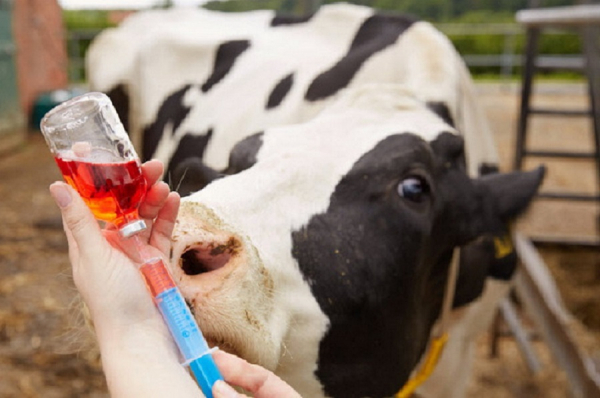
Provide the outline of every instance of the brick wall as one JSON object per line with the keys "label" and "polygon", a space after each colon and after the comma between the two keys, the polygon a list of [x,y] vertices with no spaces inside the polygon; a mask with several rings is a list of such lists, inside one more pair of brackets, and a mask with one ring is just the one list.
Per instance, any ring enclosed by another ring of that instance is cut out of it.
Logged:
{"label": "brick wall", "polygon": [[108,12],[108,21],[113,24],[119,24],[125,19],[137,11],[134,10],[113,10]]}
{"label": "brick wall", "polygon": [[13,8],[13,28],[14,40],[17,47],[16,63],[19,94],[22,108],[26,115],[30,115],[31,109],[35,99],[41,92],[68,87],[67,66],[68,60],[65,45],[65,30],[63,25],[61,8],[56,0],[15,0]]}

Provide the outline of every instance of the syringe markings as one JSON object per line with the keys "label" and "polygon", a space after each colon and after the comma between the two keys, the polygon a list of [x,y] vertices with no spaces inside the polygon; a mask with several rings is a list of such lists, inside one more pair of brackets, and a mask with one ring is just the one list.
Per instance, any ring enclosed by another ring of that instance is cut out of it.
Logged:
{"label": "syringe markings", "polygon": [[156,298],[156,302],[167,323],[170,330],[185,359],[190,360],[208,352],[208,347],[192,315],[181,294],[177,288],[173,288],[159,294]]}
{"label": "syringe markings", "polygon": [[175,284],[171,276],[160,258],[155,260],[147,262],[141,266],[140,270],[144,277],[146,283],[153,297],[157,296],[162,292],[175,287]]}

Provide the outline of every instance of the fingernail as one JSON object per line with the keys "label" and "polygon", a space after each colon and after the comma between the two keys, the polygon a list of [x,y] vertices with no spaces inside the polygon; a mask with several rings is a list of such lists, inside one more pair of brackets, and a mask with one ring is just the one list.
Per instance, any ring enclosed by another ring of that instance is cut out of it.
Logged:
{"label": "fingernail", "polygon": [[227,398],[235,398],[239,397],[239,394],[229,385],[225,382],[221,380],[217,380],[213,386],[213,394],[217,397],[222,398],[220,397]]}
{"label": "fingernail", "polygon": [[58,206],[61,208],[64,208],[70,204],[72,200],[71,194],[64,184],[60,183],[55,183],[50,186],[50,192]]}

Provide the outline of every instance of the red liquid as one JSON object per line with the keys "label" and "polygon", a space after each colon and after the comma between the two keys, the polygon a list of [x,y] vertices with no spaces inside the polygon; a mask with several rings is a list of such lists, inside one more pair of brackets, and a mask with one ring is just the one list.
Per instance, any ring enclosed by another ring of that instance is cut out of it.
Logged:
{"label": "red liquid", "polygon": [[146,192],[146,182],[141,173],[140,166],[136,160],[120,163],[92,163],[76,160],[54,157],[66,182],[78,191],[97,219],[113,223],[118,227],[128,222],[138,219],[138,207]]}
{"label": "red liquid", "polygon": [[140,269],[144,277],[145,282],[154,299],[159,294],[176,286],[172,278],[162,260],[157,260],[150,263],[145,263]]}

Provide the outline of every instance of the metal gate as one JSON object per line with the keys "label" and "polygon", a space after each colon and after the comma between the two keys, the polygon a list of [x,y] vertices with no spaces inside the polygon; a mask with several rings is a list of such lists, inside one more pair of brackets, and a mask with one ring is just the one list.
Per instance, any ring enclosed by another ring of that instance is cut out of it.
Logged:
{"label": "metal gate", "polygon": [[15,59],[16,48],[13,41],[12,32],[12,23],[11,21],[13,0],[0,0],[0,140],[7,134],[14,133],[14,130],[22,124],[22,117],[19,105],[16,76]]}

